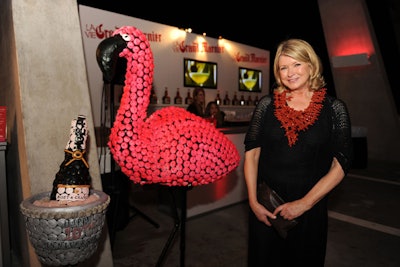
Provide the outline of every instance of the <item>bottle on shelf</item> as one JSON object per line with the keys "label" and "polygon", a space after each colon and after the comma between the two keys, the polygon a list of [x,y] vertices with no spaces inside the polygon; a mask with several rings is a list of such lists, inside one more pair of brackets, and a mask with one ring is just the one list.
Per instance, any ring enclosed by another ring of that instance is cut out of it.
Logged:
{"label": "bottle on shelf", "polygon": [[226,92],[225,97],[223,101],[223,105],[230,105],[231,103],[228,93],[229,92]]}
{"label": "bottle on shelf", "polygon": [[158,98],[156,93],[154,89],[154,87],[152,87],[151,91],[150,104],[157,104],[158,102]]}
{"label": "bottle on shelf", "polygon": [[221,105],[222,103],[220,96],[219,91],[217,91],[217,95],[216,96],[215,101],[217,105]]}
{"label": "bottle on shelf", "polygon": [[259,100],[258,95],[256,95],[255,99],[253,104],[256,106],[258,104]]}
{"label": "bottle on shelf", "polygon": [[235,91],[232,101],[232,105],[239,105],[239,100],[237,96],[237,94]]}
{"label": "bottle on shelf", "polygon": [[162,99],[162,104],[170,104],[171,102],[170,95],[169,97],[168,91],[168,87],[165,87],[165,90],[164,95]]}
{"label": "bottle on shelf", "polygon": [[242,106],[244,106],[246,101],[245,100],[243,93],[242,92],[239,104]]}
{"label": "bottle on shelf", "polygon": [[246,103],[247,106],[253,106],[253,101],[251,95],[249,95],[247,100]]}
{"label": "bottle on shelf", "polygon": [[185,99],[185,103],[186,105],[190,105],[193,101],[193,98],[191,96],[190,89],[188,89],[187,95]]}
{"label": "bottle on shelf", "polygon": [[179,88],[177,88],[176,96],[175,96],[174,100],[174,104],[181,105],[182,103],[182,98],[180,94]]}

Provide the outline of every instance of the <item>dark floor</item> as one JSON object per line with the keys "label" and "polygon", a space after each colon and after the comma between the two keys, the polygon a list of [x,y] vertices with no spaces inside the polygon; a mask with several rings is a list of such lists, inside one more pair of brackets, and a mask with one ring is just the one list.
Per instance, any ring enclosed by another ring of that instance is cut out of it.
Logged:
{"label": "dark floor", "polygon": [[[134,192],[130,194],[131,203],[158,224],[158,228],[138,214],[121,226],[116,232],[113,244],[113,261],[115,267],[145,267],[149,266],[182,267],[209,267],[246,267],[247,243],[247,218],[248,206],[246,201],[205,214],[190,218],[183,224],[183,228],[175,227],[174,219],[166,211],[161,209],[157,201],[159,193],[157,187],[139,187],[133,186]],[[330,198],[328,244],[326,262],[326,267],[353,267],[400,266],[400,215],[398,205],[400,201],[400,165],[384,162],[369,162],[366,169],[353,169],[343,181],[332,193]],[[118,218],[119,223],[125,221]]]}

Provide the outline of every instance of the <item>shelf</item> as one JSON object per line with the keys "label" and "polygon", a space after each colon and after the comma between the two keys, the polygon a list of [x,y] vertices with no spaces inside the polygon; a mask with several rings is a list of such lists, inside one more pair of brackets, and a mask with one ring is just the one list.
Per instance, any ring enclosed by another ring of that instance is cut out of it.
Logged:
{"label": "shelf", "polygon": [[[228,121],[232,124],[236,124],[237,123],[241,124],[245,124],[249,122],[252,116],[255,106],[246,106],[226,105],[221,105],[219,109],[225,113],[225,120]],[[148,115],[149,115],[156,111],[165,107],[173,106],[180,107],[186,109],[187,105],[162,104],[161,104],[150,104],[148,110]]]}
{"label": "shelf", "polygon": [[[230,105],[219,105],[220,109],[254,109],[255,107],[256,106],[252,106]],[[188,105],[184,104],[180,105],[176,104],[151,104],[150,103],[149,108],[159,108],[173,106],[185,108],[187,108]]]}

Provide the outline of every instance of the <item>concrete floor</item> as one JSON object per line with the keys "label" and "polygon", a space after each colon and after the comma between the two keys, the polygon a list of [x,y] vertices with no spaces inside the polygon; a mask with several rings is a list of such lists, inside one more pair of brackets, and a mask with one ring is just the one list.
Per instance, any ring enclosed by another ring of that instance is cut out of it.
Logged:
{"label": "concrete floor", "polygon": [[[248,207],[247,202],[243,202],[188,219],[185,223],[179,226],[169,214],[159,208],[157,187],[136,189],[130,196],[131,203],[160,226],[158,228],[136,212],[130,214],[134,216],[129,220],[117,218],[120,225],[113,243],[113,261],[115,267],[179,266],[196,267],[246,267],[247,245],[247,217]],[[332,193],[330,197],[328,242],[326,262],[325,267],[352,267],[356,266],[371,267],[382,266],[389,267],[400,266],[400,215],[398,205],[400,201],[400,165],[384,162],[369,162],[366,169],[353,169],[343,181]]]}

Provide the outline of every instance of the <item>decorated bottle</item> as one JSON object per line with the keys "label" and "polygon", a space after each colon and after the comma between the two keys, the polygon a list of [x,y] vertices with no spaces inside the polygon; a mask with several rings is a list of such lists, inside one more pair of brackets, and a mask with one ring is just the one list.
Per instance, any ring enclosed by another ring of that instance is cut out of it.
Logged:
{"label": "decorated bottle", "polygon": [[86,159],[86,143],[88,131],[87,130],[86,117],[80,114],[77,119],[72,120],[69,140],[64,151],[64,160],[60,166],[59,171],[56,173],[50,198],[51,200],[66,201],[71,201],[86,200],[89,196],[91,184],[91,179],[89,171],[89,166]]}

